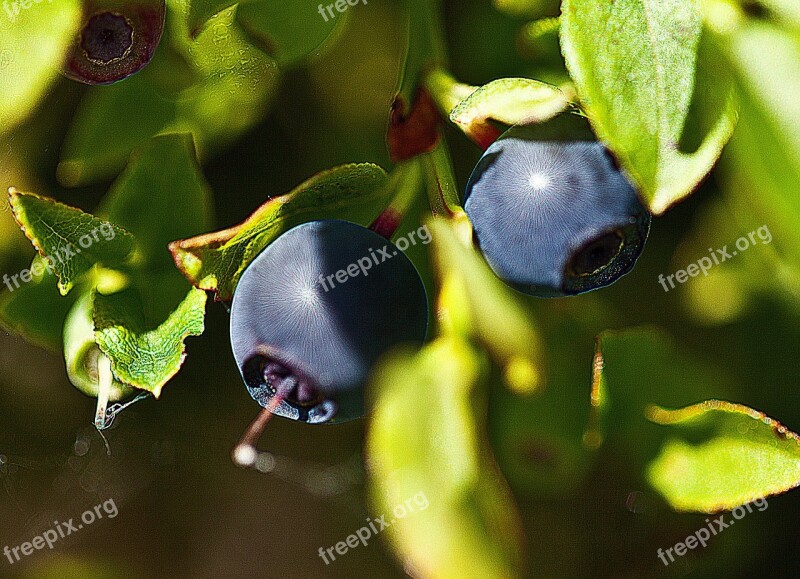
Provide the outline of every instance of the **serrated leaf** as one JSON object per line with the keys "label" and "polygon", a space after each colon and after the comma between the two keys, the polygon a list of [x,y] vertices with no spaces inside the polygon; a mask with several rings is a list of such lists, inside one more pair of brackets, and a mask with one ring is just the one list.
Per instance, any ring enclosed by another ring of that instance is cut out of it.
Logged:
{"label": "serrated leaf", "polygon": [[[375,511],[392,520],[386,534],[411,575],[429,577],[463,576],[465,569],[470,576],[490,578],[519,576],[522,572],[521,525],[511,496],[495,465],[485,434],[486,398],[478,389],[479,382],[485,379],[485,361],[466,343],[457,338],[439,338],[418,354],[408,353],[395,355],[377,370],[372,384],[373,412],[367,438],[367,459],[371,476],[371,490]],[[399,505],[409,505],[407,515],[399,518],[395,509]]]}
{"label": "serrated leaf", "polygon": [[201,289],[215,291],[219,300],[229,300],[241,274],[250,262],[270,243],[288,228],[310,220],[325,218],[347,217],[350,221],[367,222],[380,213],[380,203],[386,196],[387,175],[383,169],[374,164],[351,164],[334,168],[317,174],[288,193],[271,199],[256,210],[245,222],[228,229],[176,242],[170,245],[176,265],[192,284]]}
{"label": "serrated leaf", "polygon": [[[536,323],[515,292],[497,278],[479,254],[472,248],[461,243],[452,225],[441,220],[433,220],[430,225],[433,242],[434,257],[440,277],[445,278],[451,276],[457,280],[464,293],[473,331],[504,370],[507,383],[517,392],[532,392],[540,385],[543,371],[543,349]],[[464,315],[459,310],[454,315]],[[440,316],[449,315],[445,310]]]}
{"label": "serrated leaf", "polygon": [[60,0],[56,3],[48,2],[28,3],[28,7],[22,7],[20,2],[6,2],[0,15],[0,92],[3,102],[0,112],[0,134],[6,133],[29,115],[43,97],[50,86],[59,77],[60,65],[78,28],[81,14],[81,2],[77,0]]}
{"label": "serrated leaf", "polygon": [[[195,40],[190,39],[186,26],[184,5],[171,1],[167,32],[152,62],[141,73],[111,87],[89,87],[67,135],[58,170],[59,181],[71,187],[115,175],[124,165],[133,149],[160,132],[192,132],[201,155],[226,145],[264,117],[269,100],[277,88],[278,70],[275,62],[249,43],[234,22],[235,11],[230,9],[215,16]],[[183,63],[176,72],[172,62],[177,60]],[[181,79],[175,87],[175,75]]]}
{"label": "serrated leaf", "polygon": [[59,279],[58,287],[62,295],[66,295],[80,277],[97,264],[121,265],[134,249],[134,239],[128,232],[116,225],[75,208],[32,193],[23,193],[12,188],[9,192],[10,205],[16,221],[42,257],[46,259]]}
{"label": "serrated leaf", "polygon": [[677,410],[652,408],[649,418],[658,424],[672,427],[673,436],[665,444],[660,454],[648,469],[648,477],[651,483],[669,502],[676,510],[710,513],[733,508],[767,496],[783,492],[800,485],[800,437],[763,413],[741,405],[715,400],[705,402]]}
{"label": "serrated leaf", "polygon": [[129,289],[112,295],[96,294],[94,310],[95,335],[98,346],[111,360],[113,373],[118,380],[140,389],[152,392],[158,398],[163,387],[179,370],[185,358],[185,338],[201,335],[204,330],[206,292],[192,288],[181,303],[162,324],[155,328],[146,326],[141,300],[137,292]]}
{"label": "serrated leaf", "polygon": [[184,133],[157,136],[149,141],[132,155],[128,167],[117,180],[104,198],[97,212],[112,222],[118,224],[135,236],[137,244],[137,260],[146,269],[174,269],[168,246],[170,242],[207,229],[211,224],[211,192],[198,163],[192,136]]}
{"label": "serrated leaf", "polygon": [[[593,0],[565,0],[562,13],[561,40],[564,55],[583,107],[597,135],[615,154],[652,212],[660,215],[673,204],[690,194],[711,169],[732,133],[735,123],[735,106],[732,88],[713,76],[714,66],[704,67],[712,76],[698,79],[698,54],[702,31],[699,3],[693,0],[618,0],[614,2],[597,2]],[[718,110],[715,121],[696,150],[690,153],[680,149],[693,96],[699,89],[725,91],[725,105]]]}

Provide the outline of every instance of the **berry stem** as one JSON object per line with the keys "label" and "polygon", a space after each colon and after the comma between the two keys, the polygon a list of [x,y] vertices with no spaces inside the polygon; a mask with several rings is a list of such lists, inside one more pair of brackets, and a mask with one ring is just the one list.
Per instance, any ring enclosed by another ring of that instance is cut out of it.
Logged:
{"label": "berry stem", "polygon": [[448,117],[456,106],[475,91],[476,87],[459,82],[444,68],[439,67],[431,70],[424,76],[424,84],[426,89],[444,116]]}
{"label": "berry stem", "polygon": [[390,174],[387,189],[391,192],[392,198],[390,203],[373,222],[368,228],[387,239],[391,239],[412,207],[421,186],[422,170],[420,162],[416,157],[398,164]]}
{"label": "berry stem", "polygon": [[97,404],[94,424],[97,429],[101,430],[105,428],[106,418],[106,411],[113,382],[113,376],[110,359],[104,354],[100,353],[98,357],[97,365],[98,377],[98,387]]}
{"label": "berry stem", "polygon": [[274,415],[274,412],[283,401],[285,397],[284,392],[278,392],[271,399],[267,407],[263,408],[245,432],[237,445],[232,452],[232,459],[234,463],[243,468],[249,468],[255,465],[260,455],[265,454],[271,456],[269,453],[262,453],[257,450],[256,446],[267,425]]}
{"label": "berry stem", "polygon": [[442,139],[436,149],[422,157],[425,174],[425,179],[431,211],[436,217],[447,217],[452,221],[459,239],[468,247],[472,247],[472,225],[460,203],[455,177],[449,152],[445,142]]}

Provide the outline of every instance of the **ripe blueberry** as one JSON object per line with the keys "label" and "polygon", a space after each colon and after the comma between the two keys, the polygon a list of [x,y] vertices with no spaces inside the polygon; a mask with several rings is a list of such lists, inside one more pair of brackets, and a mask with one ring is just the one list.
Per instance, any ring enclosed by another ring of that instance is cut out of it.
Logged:
{"label": "ripe blueberry", "polygon": [[85,0],[82,26],[66,62],[64,73],[68,78],[88,84],[109,84],[125,78],[140,70],[150,62],[162,36],[165,16],[165,0]]}
{"label": "ripe blueberry", "polygon": [[633,188],[616,166],[608,151],[598,142],[546,142],[534,140],[528,127],[518,126],[510,129],[486,150],[470,177],[465,196],[465,209],[473,224],[478,245],[497,276],[519,291],[532,295],[551,297],[577,294],[609,285],[631,270],[642,251],[649,231],[651,217],[639,200]]}
{"label": "ripe blueberry", "polygon": [[421,344],[425,336],[428,316],[426,295],[420,277],[410,260],[391,243],[373,231],[352,223],[336,220],[321,220],[300,225],[283,234],[252,261],[240,278],[232,303],[230,327],[233,353],[250,395],[262,406],[281,416],[310,423],[338,422],[361,417],[364,412],[362,387],[373,364],[391,347],[406,342]]}

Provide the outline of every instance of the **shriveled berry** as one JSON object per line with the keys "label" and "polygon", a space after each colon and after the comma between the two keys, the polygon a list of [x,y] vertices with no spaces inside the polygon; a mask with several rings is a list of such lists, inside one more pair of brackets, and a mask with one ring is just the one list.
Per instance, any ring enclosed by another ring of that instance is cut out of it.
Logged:
{"label": "shriveled berry", "polygon": [[150,62],[162,36],[166,9],[164,0],[85,0],[82,26],[65,66],[64,73],[68,78],[88,84],[107,84],[121,80],[137,72]]}
{"label": "shriveled berry", "polygon": [[274,413],[291,419],[312,423],[344,421],[362,416],[364,412],[362,388],[372,366],[387,350],[401,343],[421,344],[425,337],[428,315],[426,294],[418,273],[410,260],[389,241],[367,228],[340,220],[323,220],[303,224],[284,233],[255,258],[242,275],[235,291],[231,312],[231,343],[235,359],[250,394],[263,408],[271,408],[274,396],[282,397]]}
{"label": "shriveled berry", "polygon": [[534,140],[528,127],[512,127],[487,149],[471,175],[465,195],[465,209],[473,224],[479,247],[496,274],[514,288],[527,294],[548,297],[578,294],[612,284],[631,270],[642,251],[649,232],[651,217],[639,200],[636,193],[602,144],[595,142],[545,142]]}

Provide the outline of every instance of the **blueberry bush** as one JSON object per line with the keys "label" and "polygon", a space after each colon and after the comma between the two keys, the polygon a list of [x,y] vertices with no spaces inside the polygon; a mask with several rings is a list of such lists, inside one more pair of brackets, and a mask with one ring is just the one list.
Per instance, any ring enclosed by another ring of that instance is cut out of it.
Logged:
{"label": "blueberry bush", "polygon": [[[182,0],[8,0],[0,12],[0,183],[7,196],[0,213],[0,350],[0,474],[6,493],[0,501],[1,543],[17,544],[40,531],[30,515],[66,517],[82,497],[115,495],[129,521],[105,522],[111,541],[76,541],[48,555],[13,560],[0,573],[27,576],[349,576],[482,577],[750,575],[768,563],[782,576],[798,572],[788,531],[799,512],[800,458],[798,368],[800,293],[800,10],[794,0],[380,0],[357,2]],[[708,538],[709,516],[739,520],[747,522]],[[256,449],[268,421],[271,451]],[[164,543],[171,555],[149,558]]]}

